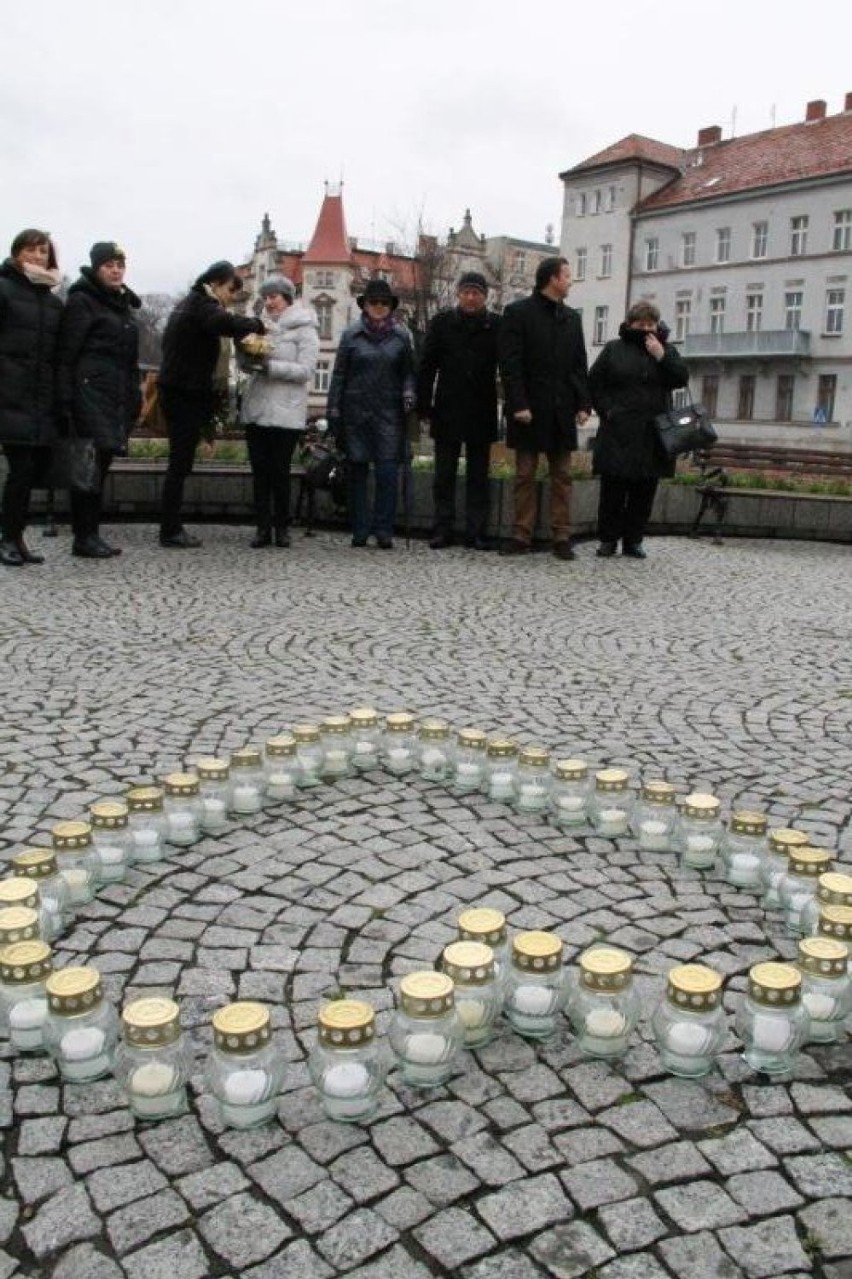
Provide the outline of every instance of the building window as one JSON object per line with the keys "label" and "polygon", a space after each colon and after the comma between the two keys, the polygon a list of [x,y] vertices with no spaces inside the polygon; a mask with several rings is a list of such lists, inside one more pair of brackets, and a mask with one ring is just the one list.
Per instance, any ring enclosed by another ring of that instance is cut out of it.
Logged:
{"label": "building window", "polygon": [[321,341],[330,341],[332,338],[333,320],[333,304],[330,302],[316,302],[315,306],[318,321],[319,337]]}
{"label": "building window", "polygon": [[675,341],[680,342],[686,338],[690,331],[691,309],[691,299],[686,298],[676,300],[675,311]]}
{"label": "building window", "polygon": [[612,270],[612,244],[604,244],[601,247],[600,277],[610,277]]}
{"label": "building window", "polygon": [[756,291],[746,293],[746,330],[750,333],[760,332],[762,326],[763,304],[763,293]]}
{"label": "building window", "polygon": [[645,267],[646,271],[655,271],[658,269],[659,255],[659,241],[658,237],[652,237],[645,240]]}
{"label": "building window", "polygon": [[739,379],[737,416],[739,420],[745,421],[752,420],[754,413],[755,384],[756,380],[755,375],[742,375]]}
{"label": "building window", "polygon": [[824,333],[828,335],[839,335],[843,333],[844,325],[845,290],[840,288],[827,289]]}
{"label": "building window", "polygon": [[576,197],[576,207],[575,211],[577,217],[583,217],[586,215],[587,207],[587,198],[584,192]]}
{"label": "building window", "polygon": [[722,334],[724,331],[724,326],[726,299],[724,295],[721,295],[710,298],[710,330],[711,334]]}
{"label": "building window", "polygon": [[830,375],[820,375],[818,381],[817,402],[814,420],[822,422],[834,421],[836,389],[837,379],[835,374]]}
{"label": "building window", "polygon": [[329,389],[330,377],[330,362],[326,360],[320,360],[317,364],[314,375],[314,384],[313,388],[315,392],[327,393]]}
{"label": "building window", "polygon": [[684,267],[690,267],[695,265],[696,257],[696,233],[691,231],[682,233],[681,240],[681,265]]}
{"label": "building window", "polygon": [[389,284],[393,284],[393,271],[381,270],[377,272],[377,278]]}
{"label": "building window", "polygon": [[792,416],[795,382],[795,376],[787,374],[777,376],[775,416],[777,421],[792,421]]}
{"label": "building window", "polygon": [[801,325],[803,298],[803,292],[799,290],[785,291],[784,299],[785,317],[785,329],[789,331],[800,329]]}
{"label": "building window", "polygon": [[608,187],[606,197],[606,203],[605,207],[607,212],[611,212],[615,209],[616,193],[616,187],[612,185]]}
{"label": "building window", "polygon": [[728,226],[723,228],[718,228],[716,234],[716,263],[726,263],[730,260],[731,250],[731,230]]}
{"label": "building window", "polygon": [[706,375],[702,378],[701,391],[701,402],[710,419],[717,417],[717,412],[719,381],[718,375]]}
{"label": "building window", "polygon": [[790,256],[803,256],[806,252],[807,244],[808,218],[805,214],[791,219],[790,226],[791,233],[790,250]]}
{"label": "building window", "polygon": [[752,258],[757,259],[766,257],[768,244],[768,222],[762,221],[753,223],[752,250],[751,254]]}
{"label": "building window", "polygon": [[592,205],[591,210],[592,214],[599,214],[602,209],[602,194],[600,189],[596,189],[593,194]]}
{"label": "building window", "polygon": [[520,250],[516,250],[514,254],[514,265],[513,269],[516,274],[524,275],[526,269],[526,260],[524,251]]}
{"label": "building window", "polygon": [[607,339],[608,317],[608,306],[599,306],[595,308],[593,336],[593,344],[597,345],[601,345],[605,343]]}
{"label": "building window", "polygon": [[852,247],[852,208],[834,212],[834,222],[832,248],[835,251],[849,251]]}
{"label": "building window", "polygon": [[576,249],[575,258],[575,263],[574,278],[576,282],[584,281],[586,277],[587,250],[584,246]]}

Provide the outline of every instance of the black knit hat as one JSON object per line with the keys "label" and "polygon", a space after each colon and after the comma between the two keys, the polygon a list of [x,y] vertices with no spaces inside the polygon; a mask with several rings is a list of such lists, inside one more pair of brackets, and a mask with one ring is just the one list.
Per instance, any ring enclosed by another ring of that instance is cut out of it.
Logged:
{"label": "black knit hat", "polygon": [[479,290],[487,297],[488,289],[488,285],[484,275],[482,273],[474,271],[467,271],[461,275],[457,286],[458,290],[465,288],[475,288]]}
{"label": "black knit hat", "polygon": [[125,250],[114,241],[103,241],[94,243],[90,250],[90,261],[92,270],[97,270],[108,262],[115,260],[124,262],[126,258]]}
{"label": "black knit hat", "polygon": [[365,287],[364,293],[358,296],[356,300],[358,307],[362,309],[367,302],[381,301],[388,302],[393,311],[399,306],[399,299],[392,291],[388,283],[381,279],[370,279]]}

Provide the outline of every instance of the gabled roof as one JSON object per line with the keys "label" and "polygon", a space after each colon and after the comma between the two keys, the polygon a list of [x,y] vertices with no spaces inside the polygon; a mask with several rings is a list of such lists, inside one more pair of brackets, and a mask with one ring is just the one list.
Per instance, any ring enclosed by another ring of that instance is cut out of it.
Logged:
{"label": "gabled roof", "polygon": [[648,163],[677,170],[683,165],[687,153],[682,149],[663,142],[636,134],[631,134],[560,174],[561,178],[584,171],[631,161]]}
{"label": "gabled roof", "polygon": [[349,242],[346,232],[342,193],[332,194],[326,191],[314,233],[304,257],[304,263],[334,264],[349,263],[351,256]]}

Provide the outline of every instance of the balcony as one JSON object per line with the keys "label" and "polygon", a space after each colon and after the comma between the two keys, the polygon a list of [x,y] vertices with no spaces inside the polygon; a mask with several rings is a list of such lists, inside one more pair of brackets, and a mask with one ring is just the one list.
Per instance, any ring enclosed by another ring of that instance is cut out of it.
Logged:
{"label": "balcony", "polygon": [[802,330],[762,330],[754,332],[689,333],[679,345],[681,354],[688,359],[714,358],[719,359],[765,359],[806,358],[810,356],[810,333]]}

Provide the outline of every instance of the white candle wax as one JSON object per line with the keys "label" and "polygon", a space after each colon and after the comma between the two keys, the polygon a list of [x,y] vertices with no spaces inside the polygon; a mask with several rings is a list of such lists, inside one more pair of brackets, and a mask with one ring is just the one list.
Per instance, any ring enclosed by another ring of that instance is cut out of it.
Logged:
{"label": "white candle wax", "polygon": [[657,851],[664,850],[668,845],[667,826],[665,822],[657,819],[646,819],[640,823],[639,834],[639,844],[641,848],[651,851]]}
{"label": "white candle wax", "polygon": [[99,1027],[79,1027],[68,1031],[61,1037],[59,1046],[60,1070],[64,1077],[73,1081],[85,1081],[97,1078],[109,1071],[111,1063],[108,1054],[103,1051],[106,1040],[104,1032]]}
{"label": "white candle wax", "polygon": [[10,1039],[13,1046],[24,1051],[43,1048],[43,1028],[48,1009],[46,998],[29,998],[18,1002],[9,1011]]}
{"label": "white candle wax", "polygon": [[542,1016],[549,1014],[553,1007],[555,993],[551,988],[532,985],[521,985],[516,988],[511,996],[511,1007],[521,1013]]}
{"label": "white candle wax", "polygon": [[418,1064],[436,1064],[443,1061],[447,1051],[448,1042],[444,1036],[431,1032],[417,1032],[408,1036],[405,1045],[405,1059]]}
{"label": "white candle wax", "polygon": [[194,813],[179,810],[169,813],[167,817],[169,841],[175,845],[184,846],[194,843],[200,834]]}
{"label": "white candle wax", "polygon": [[224,800],[215,796],[207,796],[202,798],[202,823],[206,829],[219,828],[226,824],[226,804]]}
{"label": "white candle wax", "polygon": [[265,1070],[258,1068],[248,1068],[231,1073],[224,1079],[224,1101],[235,1106],[246,1106],[255,1105],[266,1100],[270,1083],[270,1076]]}
{"label": "white candle wax", "polygon": [[259,811],[262,805],[262,796],[259,788],[252,783],[242,783],[233,787],[231,805],[232,811],[244,814],[253,813]]}
{"label": "white candle wax", "polygon": [[359,1097],[369,1090],[370,1082],[369,1070],[360,1062],[341,1062],[330,1067],[322,1077],[322,1092],[330,1097],[339,1098],[348,1098]]}
{"label": "white candle wax", "polygon": [[710,1028],[699,1024],[683,1023],[676,1023],[669,1027],[666,1037],[666,1048],[674,1054],[686,1057],[701,1056],[708,1051],[712,1043],[713,1034]]}
{"label": "white candle wax", "polygon": [[510,772],[493,772],[490,778],[488,792],[490,799],[497,801],[513,800],[515,791],[513,776]]}
{"label": "white candle wax", "polygon": [[277,771],[270,774],[267,780],[266,792],[267,798],[274,800],[289,800],[295,797],[296,784],[294,772]]}
{"label": "white candle wax", "polygon": [[714,850],[715,842],[712,837],[704,835],[688,835],[686,842],[687,851],[694,854],[701,854],[712,853]]}
{"label": "white candle wax", "polygon": [[376,744],[366,741],[360,741],[355,744],[354,753],[359,756],[375,756],[377,752]]}
{"label": "white candle wax", "polygon": [[387,752],[387,767],[392,771],[403,771],[411,766],[412,762],[412,753],[408,748],[402,747],[392,747]]}
{"label": "white candle wax", "polygon": [[597,823],[597,830],[603,835],[618,835],[626,833],[628,824],[626,810],[612,807],[600,810]]}
{"label": "white candle wax", "polygon": [[790,1023],[784,1015],[757,1014],[753,1019],[752,1028],[752,1046],[755,1051],[767,1053],[777,1053],[786,1051],[792,1039]]}
{"label": "white candle wax", "polygon": [[158,844],[160,840],[160,836],[158,831],[150,828],[143,828],[134,831],[133,836],[134,842],[138,848],[142,849],[149,848]]}
{"label": "white candle wax", "polygon": [[83,867],[75,868],[69,869],[63,869],[62,874],[73,896],[73,894],[86,888],[89,882],[89,875],[87,870]]}
{"label": "white candle wax", "polygon": [[123,847],[119,845],[99,845],[97,847],[97,854],[103,866],[115,866],[123,862],[125,857],[125,851]]}
{"label": "white candle wax", "polygon": [[559,795],[556,799],[556,806],[560,813],[568,815],[576,814],[584,812],[585,802],[582,796],[566,795]]}
{"label": "white candle wax", "polygon": [[747,853],[738,853],[733,856],[727,868],[726,881],[738,887],[760,887],[760,859],[758,855]]}
{"label": "white candle wax", "polygon": [[518,791],[518,808],[530,811],[539,811],[547,806],[548,792],[545,786],[535,783],[524,782],[520,784]]}
{"label": "white candle wax", "polygon": [[161,860],[165,854],[160,833],[157,829],[144,828],[133,832],[134,847],[133,860],[138,863],[152,862]]}
{"label": "white candle wax", "polygon": [[431,747],[423,750],[421,754],[421,764],[423,768],[434,770],[442,770],[447,766],[448,760],[447,756],[445,752],[435,747]]}
{"label": "white candle wax", "polygon": [[812,1020],[822,1021],[829,1020],[835,1016],[837,1011],[837,1001],[829,995],[807,991],[802,994],[803,1001]]}
{"label": "white candle wax", "polygon": [[595,1008],[588,1013],[585,1019],[585,1033],[598,1038],[615,1038],[624,1034],[627,1024],[625,1016],[616,1009],[600,1008]]}
{"label": "white candle wax", "polygon": [[456,1009],[461,1020],[467,1031],[479,1029],[486,1023],[487,1012],[486,1004],[482,1000],[457,998],[456,1003]]}
{"label": "white candle wax", "polygon": [[128,1099],[132,1110],[140,1117],[160,1117],[181,1112],[185,1104],[185,1087],[178,1087],[179,1076],[177,1070],[166,1063],[153,1061],[137,1067],[129,1077],[127,1085]]}
{"label": "white candle wax", "polygon": [[345,750],[337,748],[326,749],[324,756],[324,771],[330,775],[338,775],[346,772],[348,767],[348,755]]}

